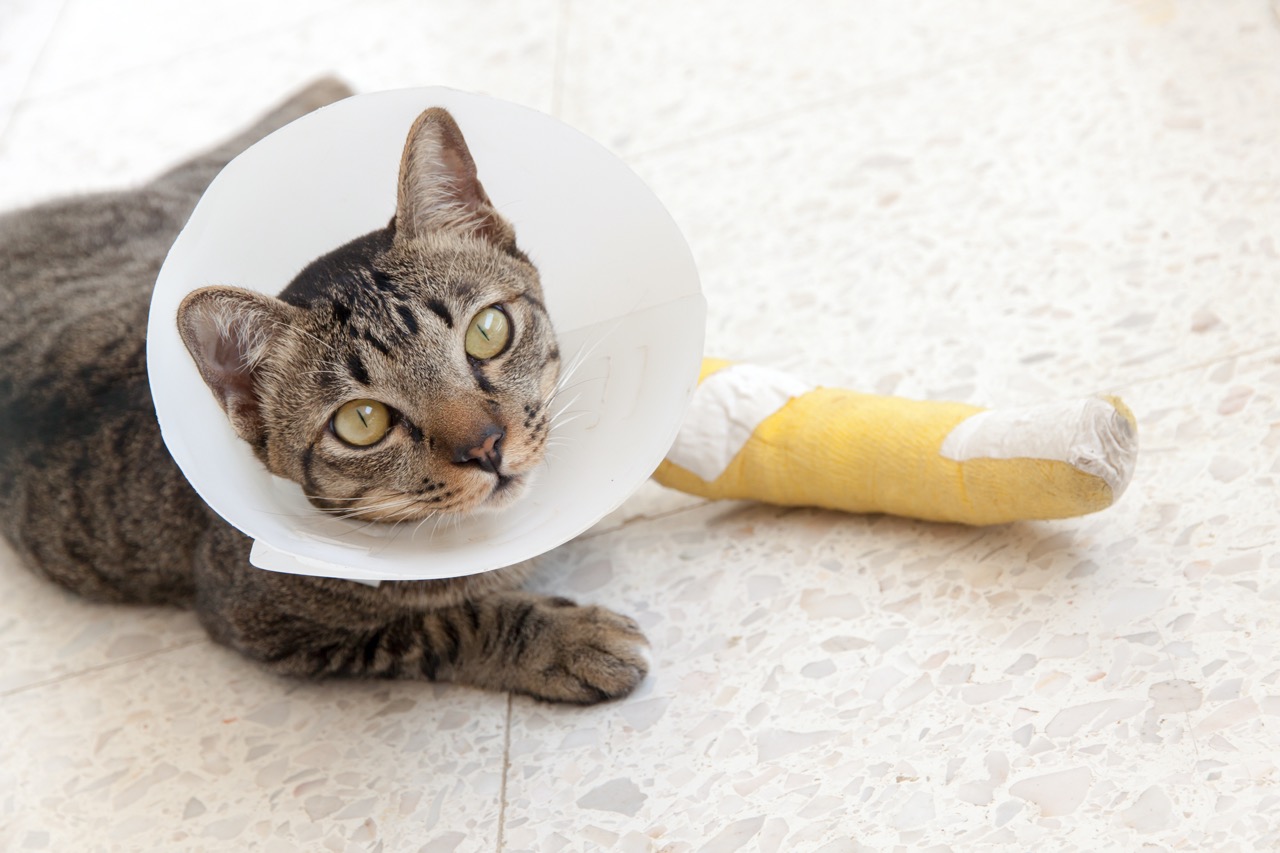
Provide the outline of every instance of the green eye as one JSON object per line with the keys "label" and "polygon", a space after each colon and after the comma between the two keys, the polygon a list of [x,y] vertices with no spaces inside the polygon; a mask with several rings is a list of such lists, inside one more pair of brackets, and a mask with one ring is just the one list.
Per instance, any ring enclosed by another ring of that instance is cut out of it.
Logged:
{"label": "green eye", "polygon": [[494,305],[479,312],[471,321],[467,330],[465,341],[465,350],[469,356],[483,360],[490,359],[502,353],[510,342],[511,334],[510,322],[505,312]]}
{"label": "green eye", "polygon": [[366,399],[357,399],[344,404],[334,415],[332,421],[332,429],[339,438],[348,444],[360,447],[370,446],[378,442],[389,432],[391,425],[391,415],[388,407],[377,401]]}

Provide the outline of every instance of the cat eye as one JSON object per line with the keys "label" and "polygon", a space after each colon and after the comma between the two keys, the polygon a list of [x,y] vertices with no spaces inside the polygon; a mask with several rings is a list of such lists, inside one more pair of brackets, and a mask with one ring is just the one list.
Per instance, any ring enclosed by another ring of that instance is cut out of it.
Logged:
{"label": "cat eye", "polygon": [[472,319],[466,332],[465,351],[471,357],[483,360],[494,358],[506,349],[511,339],[511,327],[509,319],[504,311],[495,305],[481,311]]}
{"label": "cat eye", "polygon": [[339,408],[332,418],[331,425],[334,433],[345,443],[359,447],[367,447],[380,441],[391,429],[391,413],[387,406],[375,400],[358,399],[348,402]]}

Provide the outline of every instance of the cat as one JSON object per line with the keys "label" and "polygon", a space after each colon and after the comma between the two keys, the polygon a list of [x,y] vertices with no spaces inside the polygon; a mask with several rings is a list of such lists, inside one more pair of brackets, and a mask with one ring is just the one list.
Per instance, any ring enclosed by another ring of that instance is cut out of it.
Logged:
{"label": "cat", "polygon": [[[291,120],[351,93],[340,81],[320,80],[293,96],[245,132],[136,189],[53,202],[0,216],[0,474],[0,530],[32,571],[91,600],[192,607],[211,638],[287,677],[360,676],[448,681],[554,701],[590,704],[628,695],[648,674],[648,644],[635,621],[605,609],[523,590],[526,564],[462,578],[385,582],[376,587],[346,580],[272,573],[249,565],[250,541],[203,504],[164,449],[150,396],[144,357],[150,292],[166,252],[210,181],[240,151]],[[235,430],[270,471],[299,483],[318,510],[385,523],[501,506],[517,498],[546,449],[549,399],[561,361],[534,268],[484,191],[460,129],[446,111],[435,107],[422,114],[410,129],[401,162],[394,216],[389,224],[313,261],[275,298],[220,284],[198,289],[183,302],[175,323],[202,376]]]}

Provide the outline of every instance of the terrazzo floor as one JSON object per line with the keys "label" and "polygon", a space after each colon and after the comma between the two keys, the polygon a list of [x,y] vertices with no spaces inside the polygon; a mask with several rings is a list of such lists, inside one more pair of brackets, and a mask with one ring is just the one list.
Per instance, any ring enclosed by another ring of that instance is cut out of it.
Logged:
{"label": "terrazzo floor", "polygon": [[361,90],[441,84],[495,95],[555,114],[623,156],[666,203],[693,246],[709,301],[708,351],[859,389],[1001,406],[1101,391],[1121,394],[1139,418],[1143,448],[1132,487],[1115,508],[1077,520],[977,529],[745,504],[710,504],[650,485],[589,533],[538,560],[536,585],[635,615],[653,643],[654,672],[633,697],[583,710],[441,685],[282,682],[208,641],[189,613],[89,606],[36,581],[0,553],[0,849],[16,851],[956,851],[979,850],[1258,851],[1280,849],[1280,82],[1280,17],[1270,0],[870,0],[790,5],[721,0],[616,5],[569,0],[164,3],[159,0],[0,0],[0,207],[140,180],[221,137],[312,77],[335,72]]}

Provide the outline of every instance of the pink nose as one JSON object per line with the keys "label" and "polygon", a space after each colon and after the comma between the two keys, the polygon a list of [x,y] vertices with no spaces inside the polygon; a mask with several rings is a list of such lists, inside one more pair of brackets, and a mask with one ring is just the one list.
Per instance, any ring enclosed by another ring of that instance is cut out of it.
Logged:
{"label": "pink nose", "polygon": [[501,443],[505,435],[502,429],[495,425],[490,425],[478,436],[476,441],[470,443],[469,447],[460,447],[456,450],[454,461],[457,465],[476,464],[483,470],[489,473],[498,473],[502,463]]}

